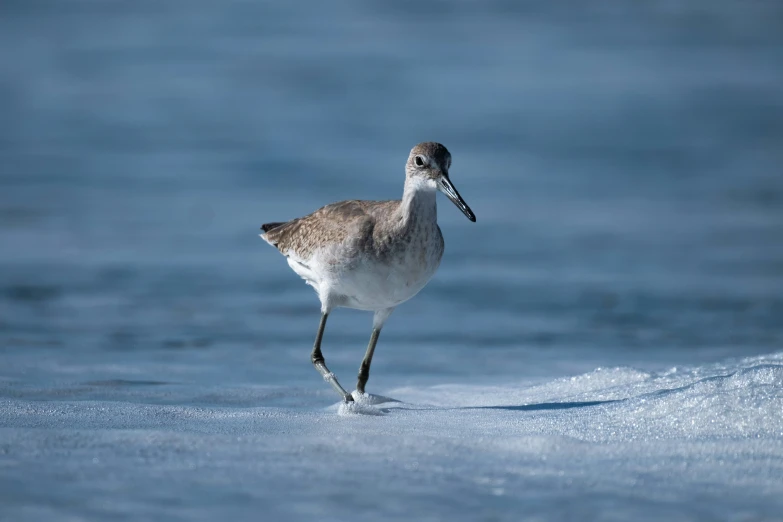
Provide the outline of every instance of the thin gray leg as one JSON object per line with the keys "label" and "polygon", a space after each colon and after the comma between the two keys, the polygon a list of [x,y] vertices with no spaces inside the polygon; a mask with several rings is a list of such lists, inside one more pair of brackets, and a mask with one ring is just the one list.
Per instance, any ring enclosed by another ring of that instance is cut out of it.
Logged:
{"label": "thin gray leg", "polygon": [[330,383],[337,393],[340,394],[345,402],[353,402],[353,398],[339,383],[335,375],[329,370],[325,364],[325,360],[321,351],[321,344],[328,314],[324,312],[321,317],[317,334],[311,356],[312,363],[325,380]]}
{"label": "thin gray leg", "polygon": [[380,333],[380,329],[373,328],[370,340],[368,344],[367,350],[359,369],[358,376],[357,391],[361,393],[365,393],[365,386],[368,380],[373,355],[378,339]]}

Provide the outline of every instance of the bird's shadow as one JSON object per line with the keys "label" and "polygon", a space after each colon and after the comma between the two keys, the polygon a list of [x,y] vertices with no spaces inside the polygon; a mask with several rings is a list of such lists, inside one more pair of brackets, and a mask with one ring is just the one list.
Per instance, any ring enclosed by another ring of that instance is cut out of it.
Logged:
{"label": "bird's shadow", "polygon": [[[381,413],[389,413],[394,410],[412,410],[421,411],[444,410],[494,410],[517,411],[550,411],[583,408],[621,402],[621,400],[606,400],[604,401],[589,401],[559,402],[543,403],[516,405],[480,406],[448,407],[442,408],[412,408],[402,407],[380,408]],[[392,399],[392,401],[403,404],[403,402]]]}
{"label": "bird's shadow", "polygon": [[489,406],[467,407],[459,409],[488,409],[512,411],[539,411],[562,410],[589,407],[619,402],[616,400],[608,400],[604,401],[592,401],[570,402],[561,402],[543,403],[519,405]]}

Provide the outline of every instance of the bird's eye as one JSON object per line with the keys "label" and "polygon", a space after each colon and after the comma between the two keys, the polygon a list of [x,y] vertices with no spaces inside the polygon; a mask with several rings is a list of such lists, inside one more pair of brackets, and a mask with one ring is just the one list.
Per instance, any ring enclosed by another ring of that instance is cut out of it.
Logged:
{"label": "bird's eye", "polygon": [[425,161],[423,157],[417,155],[415,158],[415,162],[416,166],[422,167],[425,165]]}

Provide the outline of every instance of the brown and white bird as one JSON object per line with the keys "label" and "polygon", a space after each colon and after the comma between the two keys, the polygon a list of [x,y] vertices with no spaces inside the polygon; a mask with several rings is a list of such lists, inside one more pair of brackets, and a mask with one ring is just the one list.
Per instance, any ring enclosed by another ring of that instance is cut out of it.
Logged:
{"label": "brown and white bird", "polygon": [[354,397],[342,387],[333,373],[327,368],[321,349],[321,343],[328,316],[335,307],[345,307],[374,312],[371,337],[358,374],[357,393],[364,394],[373,355],[381,329],[395,307],[417,294],[433,276],[439,265],[444,249],[444,241],[437,222],[436,191],[441,190],[472,222],[477,221],[474,214],[459,194],[450,179],[451,154],[442,144],[431,142],[417,144],[411,151],[405,167],[406,176],[402,200],[373,201],[351,200],[330,204],[306,216],[288,221],[264,224],[262,238],[285,255],[291,268],[317,291],[321,304],[321,317],[311,357],[313,365],[347,403],[353,401]]}

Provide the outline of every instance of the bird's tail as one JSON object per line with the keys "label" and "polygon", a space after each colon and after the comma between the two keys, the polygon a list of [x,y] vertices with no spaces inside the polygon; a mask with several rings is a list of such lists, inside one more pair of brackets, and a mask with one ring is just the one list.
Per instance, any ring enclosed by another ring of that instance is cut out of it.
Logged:
{"label": "bird's tail", "polygon": [[274,222],[272,223],[262,224],[261,228],[264,232],[268,232],[273,229],[285,224],[285,222]]}
{"label": "bird's tail", "polygon": [[264,233],[260,234],[260,237],[272,246],[276,247],[279,239],[278,234],[274,231],[289,222],[276,222],[272,223],[263,224],[261,227]]}

